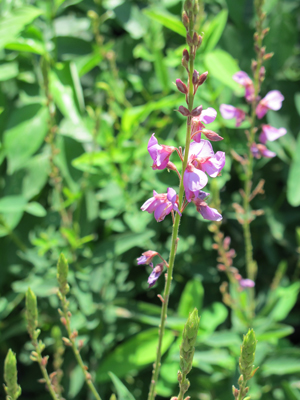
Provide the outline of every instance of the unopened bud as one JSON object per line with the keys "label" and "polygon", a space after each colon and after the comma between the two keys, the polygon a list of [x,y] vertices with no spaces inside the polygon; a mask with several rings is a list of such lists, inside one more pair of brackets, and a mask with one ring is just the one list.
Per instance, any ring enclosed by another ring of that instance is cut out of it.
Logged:
{"label": "unopened bud", "polygon": [[67,260],[63,253],[61,253],[61,254],[58,261],[57,268],[57,278],[59,286],[59,290],[64,297],[69,291],[69,286],[67,282],[68,272],[69,267],[68,264]]}
{"label": "unopened bud", "polygon": [[253,38],[254,36],[254,41],[258,41],[258,37],[259,37],[257,32],[255,32]]}
{"label": "unopened bud", "polygon": [[202,111],[202,105],[199,106],[193,109],[191,115],[194,117],[196,117],[200,115]]}
{"label": "unopened bud", "polygon": [[61,317],[60,319],[62,324],[65,326],[67,325],[67,322],[65,317]]}
{"label": "unopened bud", "polygon": [[218,264],[217,267],[218,270],[223,272],[226,271],[226,267],[222,264]]}
{"label": "unopened bud", "polygon": [[264,56],[265,54],[265,52],[266,48],[264,47],[262,47],[260,51],[261,56]]}
{"label": "unopened bud", "polygon": [[186,85],[179,79],[176,79],[176,84],[177,88],[181,93],[186,94],[188,93],[188,89]]}
{"label": "unopened bud", "polygon": [[198,83],[199,76],[200,76],[198,71],[196,70],[194,70],[193,73],[192,81],[193,85],[199,84]]}
{"label": "unopened bud", "polygon": [[253,60],[252,59],[251,68],[254,73],[257,67],[257,61]]}
{"label": "unopened bud", "polygon": [[205,128],[206,129],[202,129],[202,133],[206,136],[206,138],[212,141],[219,141],[223,140],[223,137],[222,137],[215,132],[207,129]]}
{"label": "unopened bud", "polygon": [[181,63],[184,68],[188,71],[189,71],[188,64],[188,63],[184,57],[183,56]]}
{"label": "unopened bud", "polygon": [[183,24],[188,31],[189,25],[189,19],[185,11],[182,13],[182,20]]}
{"label": "unopened bud", "polygon": [[189,53],[187,49],[184,49],[183,52],[183,57],[187,60],[185,61],[189,61]]}
{"label": "unopened bud", "polygon": [[182,374],[180,370],[179,370],[177,374],[177,378],[179,383],[181,383],[183,375],[182,377]]}
{"label": "unopened bud", "polygon": [[49,356],[44,356],[41,361],[42,366],[46,367],[47,365]]}
{"label": "unopened bud", "polygon": [[229,247],[231,242],[231,238],[228,236],[226,237],[225,237],[223,242],[223,246],[225,250],[228,250]]}
{"label": "unopened bud", "polygon": [[184,106],[180,106],[178,110],[183,116],[189,116],[190,114],[189,110],[185,107]]}
{"label": "unopened bud", "polygon": [[64,337],[62,337],[62,339],[65,345],[68,346],[72,346],[72,344],[68,338]]}
{"label": "unopened bud", "polygon": [[272,52],[273,53],[268,53],[264,55],[263,59],[266,60],[271,59],[273,57],[274,53]]}
{"label": "unopened bud", "polygon": [[198,82],[198,86],[202,85],[206,80],[208,75],[208,72],[207,71],[203,73],[199,76]]}
{"label": "unopened bud", "polygon": [[265,28],[262,32],[262,33],[264,37],[267,33],[268,35],[268,33],[270,29],[268,26],[267,28]]}
{"label": "unopened bud", "polygon": [[192,8],[192,1],[190,0],[185,0],[183,7],[186,12],[187,10],[187,12],[191,10]]}
{"label": "unopened bud", "polygon": [[176,171],[177,169],[175,165],[171,162],[169,161],[166,166],[166,169],[171,170],[172,170]]}
{"label": "unopened bud", "polygon": [[191,37],[189,33],[187,33],[186,39],[189,46],[193,46],[193,39]]}

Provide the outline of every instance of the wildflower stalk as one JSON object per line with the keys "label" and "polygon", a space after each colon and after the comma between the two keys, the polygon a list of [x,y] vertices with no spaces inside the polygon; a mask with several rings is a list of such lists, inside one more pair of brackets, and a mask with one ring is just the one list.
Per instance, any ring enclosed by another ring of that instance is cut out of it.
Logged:
{"label": "wildflower stalk", "polygon": [[256,372],[258,368],[254,368],[253,364],[255,356],[256,345],[257,341],[253,329],[250,329],[243,339],[243,343],[241,347],[241,354],[239,360],[239,367],[241,374],[238,380],[239,388],[238,390],[234,385],[232,388],[232,390],[235,400],[249,400],[251,397],[246,397],[249,391],[249,387],[247,387],[247,382],[253,377]]}
{"label": "wildflower stalk", "polygon": [[[253,154],[251,150],[251,146],[255,140],[255,134],[257,130],[256,125],[256,109],[262,80],[261,73],[261,69],[264,59],[265,50],[262,46],[263,39],[267,31],[263,29],[263,25],[266,15],[262,10],[264,0],[255,0],[254,4],[256,13],[258,18],[256,26],[256,31],[254,36],[255,42],[255,50],[257,54],[257,61],[254,61],[252,65],[254,72],[254,95],[251,103],[251,107],[250,124],[251,122],[250,133],[248,139],[248,159],[245,168],[246,177],[244,185],[244,191],[245,193],[243,201],[244,214],[243,227],[245,244],[246,266],[248,279],[255,280],[257,271],[257,267],[256,263],[253,259],[253,248],[250,227],[250,215],[249,217],[253,172]],[[255,292],[253,288],[251,292]],[[252,295],[253,298],[254,293]]]}
{"label": "wildflower stalk", "polygon": [[68,334],[68,338],[63,338],[65,345],[72,347],[73,352],[77,362],[81,369],[84,375],[85,381],[87,385],[93,394],[96,400],[102,400],[94,385],[92,381],[92,376],[88,371],[88,367],[84,364],[82,358],[80,354],[80,346],[77,346],[75,340],[78,334],[77,331],[72,331],[71,326],[71,313],[69,310],[69,302],[66,296],[69,291],[69,286],[67,282],[68,268],[68,263],[64,255],[61,253],[57,266],[57,279],[59,285],[58,296],[61,302],[62,310],[59,309],[59,313],[61,317],[61,322],[65,327]]}
{"label": "wildflower stalk", "polygon": [[17,374],[16,357],[14,353],[13,353],[11,349],[10,348],[5,359],[4,366],[4,380],[6,384],[6,385],[3,386],[7,396],[6,397],[7,400],[16,400],[20,396],[22,391],[20,386],[18,385],[17,378]]}
{"label": "wildflower stalk", "polygon": [[27,329],[33,345],[36,351],[32,351],[30,356],[31,360],[37,362],[39,365],[43,378],[40,382],[45,383],[46,386],[53,400],[60,400],[60,396],[56,392],[53,384],[47,371],[48,356],[42,356],[42,352],[45,348],[45,344],[40,340],[38,338],[41,330],[37,329],[38,323],[38,319],[37,300],[35,295],[29,287],[26,293],[26,309]]}
{"label": "wildflower stalk", "polygon": [[192,368],[192,363],[195,350],[194,346],[196,342],[200,319],[198,316],[198,310],[195,308],[192,313],[191,312],[184,328],[182,343],[180,349],[180,371],[178,371],[178,379],[180,390],[178,395],[177,400],[183,400],[184,396],[188,389],[190,385],[189,381],[186,377]]}
{"label": "wildflower stalk", "polygon": [[[173,278],[173,271],[177,247],[178,241],[178,234],[181,217],[178,213],[176,213],[173,224],[171,244],[166,281],[164,290],[159,331],[159,335],[156,359],[154,365],[148,397],[148,400],[153,400],[155,397],[155,390],[159,374],[161,363],[161,350],[165,327],[165,323],[167,316],[168,305],[172,280]],[[190,114],[187,118],[187,123],[185,149],[184,160],[183,158],[181,176],[179,188],[178,202],[180,211],[183,205],[184,189],[183,179],[185,171],[188,163],[190,142],[191,142],[191,123],[192,117]],[[197,47],[188,41],[190,58],[189,56],[188,73],[189,73],[188,80],[188,95],[187,99],[189,113],[191,114],[193,109],[194,97],[193,74],[194,70],[194,58]],[[189,23],[187,31],[190,37],[192,38],[194,34],[194,27],[197,14],[198,5],[196,0],[193,11],[190,3]]]}

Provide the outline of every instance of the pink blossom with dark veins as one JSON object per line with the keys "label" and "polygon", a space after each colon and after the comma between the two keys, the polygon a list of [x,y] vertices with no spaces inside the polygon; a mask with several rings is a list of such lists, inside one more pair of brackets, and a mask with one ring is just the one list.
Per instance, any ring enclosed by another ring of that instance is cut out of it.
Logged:
{"label": "pink blossom with dark veins", "polygon": [[201,138],[201,133],[202,133],[209,139],[213,141],[217,141],[222,140],[224,139],[216,133],[210,130],[205,129],[205,124],[203,123],[208,124],[214,121],[217,115],[217,114],[216,110],[210,107],[205,110],[202,110],[201,114],[199,116],[195,117],[192,118],[191,129],[191,136],[195,142],[200,142]]}
{"label": "pink blossom with dark veins", "polygon": [[282,106],[282,102],[284,99],[284,97],[281,92],[277,90],[273,90],[273,91],[268,92],[266,96],[262,99],[260,101],[257,106],[256,110],[256,114],[259,119],[263,118],[269,109],[276,111],[280,109]]}
{"label": "pink blossom with dark veins", "polygon": [[172,210],[176,211],[181,217],[181,214],[178,208],[178,196],[173,188],[168,188],[167,193],[159,194],[155,191],[153,191],[153,196],[144,203],[141,207],[142,211],[146,211],[150,213],[154,212],[154,216],[157,221],[158,222],[162,221]]}
{"label": "pink blossom with dark veins", "polygon": [[224,119],[231,119],[236,118],[236,127],[239,127],[241,124],[245,119],[245,115],[246,115],[244,111],[231,105],[223,104],[220,105],[220,110],[221,114]]}
{"label": "pink blossom with dark veins", "polygon": [[147,148],[150,155],[153,161],[152,169],[155,170],[157,169],[162,170],[166,167],[169,161],[169,158],[171,154],[175,151],[175,147],[171,146],[161,145],[159,145],[157,139],[155,138],[155,134],[154,132],[149,140]]}
{"label": "pink blossom with dark veins", "polygon": [[259,137],[259,141],[263,144],[264,144],[268,141],[274,141],[283,136],[287,133],[287,130],[285,128],[281,128],[277,129],[269,125],[262,125],[262,132]]}
{"label": "pink blossom with dark veins", "polygon": [[254,99],[255,92],[253,82],[247,74],[247,73],[243,71],[240,71],[233,75],[233,80],[234,80],[241,85],[245,87],[245,97],[248,102],[252,102]]}

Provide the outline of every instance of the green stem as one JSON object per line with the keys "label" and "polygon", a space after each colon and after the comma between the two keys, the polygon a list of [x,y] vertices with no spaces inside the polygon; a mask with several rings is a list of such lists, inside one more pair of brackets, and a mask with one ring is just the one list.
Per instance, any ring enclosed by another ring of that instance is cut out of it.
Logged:
{"label": "green stem", "polygon": [[185,392],[183,388],[184,388],[184,384],[186,379],[186,374],[183,374],[182,376],[182,380],[180,384],[180,391],[177,399],[179,400],[183,400],[183,399]]}
{"label": "green stem", "polygon": [[[162,305],[161,318],[159,328],[159,337],[156,360],[154,366],[148,397],[148,400],[154,400],[155,396],[155,389],[159,374],[161,362],[161,350],[165,327],[165,323],[167,316],[168,304],[172,280],[173,278],[173,271],[175,258],[177,247],[179,226],[181,217],[178,213],[176,213],[175,220],[173,225],[171,247],[169,259],[169,267],[168,269],[163,298],[164,300]],[[191,139],[191,116],[189,116],[187,120],[187,126],[185,150],[184,159],[182,165],[182,169],[179,190],[179,210],[181,209],[183,202],[184,190],[183,179],[185,170],[187,166],[189,154],[189,150]],[[194,69],[194,61],[191,46],[190,49],[189,82],[189,94],[188,101],[189,99],[188,107],[190,112],[192,111],[194,99],[192,78]]]}
{"label": "green stem", "polygon": [[84,364],[80,354],[79,350],[76,345],[75,339],[72,336],[72,332],[70,324],[70,318],[68,314],[68,302],[65,296],[63,296],[61,301],[62,303],[63,308],[63,312],[66,322],[65,326],[68,334],[68,337],[70,341],[72,349],[78,364],[82,370],[85,378],[86,383],[96,399],[101,400],[101,398],[94,385],[89,374],[85,365]]}

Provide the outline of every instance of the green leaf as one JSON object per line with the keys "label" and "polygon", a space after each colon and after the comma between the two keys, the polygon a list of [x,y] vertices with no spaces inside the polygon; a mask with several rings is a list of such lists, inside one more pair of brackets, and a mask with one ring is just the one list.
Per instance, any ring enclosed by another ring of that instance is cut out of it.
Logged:
{"label": "green leaf", "polygon": [[161,23],[164,26],[180,35],[184,37],[186,37],[186,30],[179,18],[170,13],[163,10],[151,8],[151,9],[147,8],[149,9],[144,9],[143,12],[150,18]]}
{"label": "green leaf", "polygon": [[300,400],[300,393],[299,389],[295,384],[295,387],[293,387],[291,382],[286,381],[282,381],[281,384],[283,388],[286,395],[286,399],[289,400]]}
{"label": "green leaf", "polygon": [[107,372],[110,377],[116,389],[118,397],[118,400],[135,400],[134,396],[131,394],[127,388],[116,375],[111,372]]}
{"label": "green leaf", "polygon": [[32,215],[39,217],[43,217],[47,215],[47,212],[44,207],[40,204],[36,202],[30,202],[32,203],[28,203],[25,208],[25,211]]}
{"label": "green leaf", "polygon": [[217,327],[219,325],[224,322],[228,315],[228,311],[226,307],[221,303],[217,302],[214,302],[209,308],[205,308],[202,313],[201,315],[200,324],[200,328],[208,332],[213,332]]}
{"label": "green leaf", "polygon": [[[142,332],[134,336],[125,342],[116,347],[102,362],[97,372],[97,381],[107,381],[109,377],[107,371],[112,371],[118,378],[122,377],[135,370],[139,370],[155,361],[158,336],[158,329],[154,328]],[[171,344],[174,338],[172,332],[166,329],[162,346],[162,354],[164,354]]]}
{"label": "green leaf", "polygon": [[43,142],[48,130],[47,122],[48,118],[48,111],[46,107],[43,107],[39,104],[31,104],[14,110],[9,118],[8,125],[4,133],[4,144],[8,160],[8,172],[11,174],[24,166],[24,165],[30,158],[40,147]]}
{"label": "green leaf", "polygon": [[299,373],[300,371],[300,358],[294,358],[290,356],[285,356],[277,355],[275,356],[270,358],[265,361],[261,367],[263,376],[278,375],[284,375],[288,374]]}
{"label": "green leaf", "polygon": [[32,22],[36,18],[44,12],[42,10],[31,6],[24,6],[14,10],[12,14],[3,16],[0,21],[0,49],[2,49],[8,43],[9,43],[16,38],[26,25]]}
{"label": "green leaf", "polygon": [[290,204],[295,207],[299,206],[300,204],[300,187],[299,183],[300,169],[300,132],[298,135],[295,153],[289,170],[287,185],[287,199]]}
{"label": "green leaf", "polygon": [[0,81],[5,81],[14,78],[18,75],[19,70],[18,69],[18,63],[16,62],[10,62],[8,63],[7,63],[0,65]]}
{"label": "green leaf", "polygon": [[5,48],[10,50],[22,52],[29,52],[42,55],[46,52],[45,45],[41,42],[31,38],[26,38],[20,37],[15,40],[10,42],[5,45]]}
{"label": "green leaf", "polygon": [[186,285],[180,298],[178,309],[178,315],[182,317],[188,317],[190,312],[196,307],[200,313],[202,306],[204,293],[204,289],[201,281],[195,278],[195,279],[189,281]]}
{"label": "green leaf", "polygon": [[22,196],[14,195],[12,196],[7,196],[0,199],[0,213],[13,213],[23,211],[27,203],[27,200]]}
{"label": "green leaf", "polygon": [[283,320],[287,317],[289,313],[296,303],[300,289],[300,282],[296,282],[291,285],[287,287],[282,287],[278,288],[276,293],[279,298],[278,302],[276,304],[270,314],[270,317],[275,321],[279,321]]}
{"label": "green leaf", "polygon": [[237,61],[233,59],[231,55],[225,51],[220,49],[217,49],[212,52],[208,53],[204,55],[204,61],[206,68],[211,76],[215,78],[225,85],[229,87],[234,90],[236,94],[242,96],[244,93],[244,89],[236,82],[231,78],[236,72],[240,71]]}
{"label": "green leaf", "polygon": [[83,386],[85,381],[84,375],[82,370],[80,366],[76,365],[74,369],[71,371],[70,376],[70,384],[69,388],[68,397],[72,398],[76,397],[79,392]]}
{"label": "green leaf", "polygon": [[204,38],[203,42],[201,46],[201,51],[206,52],[212,51],[215,47],[219,41],[225,28],[227,21],[228,15],[228,11],[225,9],[220,12],[219,12],[215,18],[214,18],[203,27],[204,34]]}

